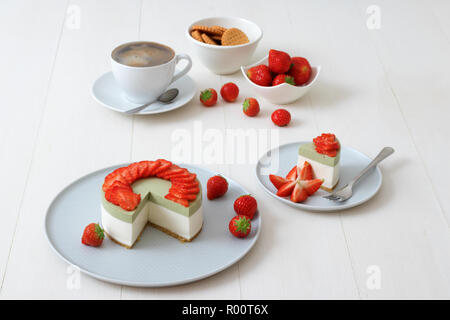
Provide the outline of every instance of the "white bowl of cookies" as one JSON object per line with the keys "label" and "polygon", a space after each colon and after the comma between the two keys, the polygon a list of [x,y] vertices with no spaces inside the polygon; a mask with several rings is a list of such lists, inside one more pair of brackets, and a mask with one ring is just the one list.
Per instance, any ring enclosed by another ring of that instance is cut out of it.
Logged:
{"label": "white bowl of cookies", "polygon": [[186,30],[186,35],[193,45],[197,55],[201,62],[212,72],[218,74],[230,74],[239,70],[242,65],[248,64],[258,44],[262,37],[263,33],[260,27],[251,21],[242,18],[230,17],[212,17],[199,20],[192,23]]}

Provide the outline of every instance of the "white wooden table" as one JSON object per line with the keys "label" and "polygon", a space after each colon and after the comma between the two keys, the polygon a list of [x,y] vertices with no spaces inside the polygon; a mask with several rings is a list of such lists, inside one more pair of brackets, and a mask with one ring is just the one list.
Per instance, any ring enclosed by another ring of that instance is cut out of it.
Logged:
{"label": "white wooden table", "polygon": [[[368,1],[281,1],[276,5],[269,2],[229,0],[221,1],[116,1],[4,0],[0,2],[0,86],[1,90],[0,145],[1,184],[0,267],[1,298],[202,299],[328,298],[369,299],[394,298],[450,298],[450,147],[450,1]],[[320,214],[295,210],[267,196],[257,183],[251,161],[245,164],[207,163],[200,158],[204,166],[220,171],[243,184],[257,198],[263,219],[262,234],[253,250],[236,265],[208,279],[182,286],[158,289],[139,289],[105,283],[75,272],[52,252],[44,236],[43,221],[48,204],[62,188],[79,177],[99,168],[123,162],[161,157],[170,158],[174,143],[172,133],[179,128],[194,134],[195,126],[218,129],[224,133],[229,129],[276,130],[270,120],[270,113],[277,107],[261,100],[262,112],[255,120],[245,117],[241,110],[242,97],[253,95],[239,72],[230,76],[215,76],[200,64],[184,34],[185,27],[197,18],[220,15],[242,16],[259,24],[265,33],[253,60],[260,58],[272,47],[306,57],[323,67],[320,82],[307,96],[286,107],[294,117],[291,126],[277,130],[280,144],[308,139],[323,132],[335,132],[342,142],[372,157],[385,145],[393,146],[397,152],[382,164],[383,186],[374,199],[359,207],[334,214]],[[195,65],[189,75],[195,80],[198,90],[209,87],[220,89],[221,84],[231,80],[241,87],[241,101],[231,104],[219,103],[216,107],[207,109],[201,106],[197,97],[188,105],[173,112],[147,117],[126,117],[97,105],[89,91],[94,80],[109,69],[108,53],[119,43],[137,39],[164,42],[179,52],[191,54]]]}

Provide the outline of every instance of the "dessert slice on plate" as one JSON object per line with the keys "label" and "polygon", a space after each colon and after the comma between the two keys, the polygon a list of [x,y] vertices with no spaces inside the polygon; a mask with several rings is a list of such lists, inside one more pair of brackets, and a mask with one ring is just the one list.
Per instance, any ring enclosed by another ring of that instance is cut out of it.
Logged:
{"label": "dessert slice on plate", "polygon": [[336,187],[339,181],[340,143],[334,134],[325,133],[313,139],[313,142],[303,144],[299,147],[298,154],[298,160],[297,165],[300,169],[306,161],[310,163],[313,169],[315,179],[323,179],[323,183],[320,188],[330,192]]}

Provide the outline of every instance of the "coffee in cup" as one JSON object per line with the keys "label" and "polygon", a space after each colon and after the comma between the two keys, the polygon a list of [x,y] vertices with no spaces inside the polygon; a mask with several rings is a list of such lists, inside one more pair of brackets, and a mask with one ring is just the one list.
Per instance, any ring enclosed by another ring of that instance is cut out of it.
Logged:
{"label": "coffee in cup", "polygon": [[[152,42],[141,41],[122,44],[114,49],[111,54],[111,60],[112,70],[115,80],[124,92],[127,99],[134,103],[146,103],[157,99],[168,87],[172,83],[184,75],[191,69],[192,63],[191,58],[185,54],[175,54],[174,50],[163,44]],[[183,59],[187,60],[188,62],[184,69],[174,74],[176,64]]]}
{"label": "coffee in cup", "polygon": [[116,48],[112,53],[112,58],[119,63],[133,67],[149,67],[164,64],[170,61],[175,55],[174,51],[170,48],[161,44],[153,42],[135,42],[122,45]]}

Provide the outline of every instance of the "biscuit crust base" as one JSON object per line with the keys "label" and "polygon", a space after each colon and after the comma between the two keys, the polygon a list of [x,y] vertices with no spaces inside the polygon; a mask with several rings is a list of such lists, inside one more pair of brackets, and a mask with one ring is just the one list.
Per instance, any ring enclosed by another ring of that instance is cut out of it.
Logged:
{"label": "biscuit crust base", "polygon": [[128,249],[132,249],[132,248],[140,239],[142,235],[142,234],[147,227],[147,226],[151,226],[177,239],[182,242],[190,242],[194,240],[200,233],[202,231],[203,225],[197,233],[191,239],[187,239],[165,228],[153,223],[149,222],[148,222],[146,226],[143,228],[141,232],[132,246],[129,246],[120,242],[115,239],[105,231],[104,232],[112,241]]}
{"label": "biscuit crust base", "polygon": [[335,185],[331,188],[329,188],[322,186],[320,188],[328,192],[332,192],[336,187],[339,183],[339,179],[340,180],[339,178]]}

